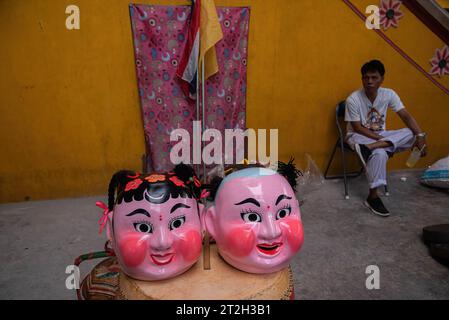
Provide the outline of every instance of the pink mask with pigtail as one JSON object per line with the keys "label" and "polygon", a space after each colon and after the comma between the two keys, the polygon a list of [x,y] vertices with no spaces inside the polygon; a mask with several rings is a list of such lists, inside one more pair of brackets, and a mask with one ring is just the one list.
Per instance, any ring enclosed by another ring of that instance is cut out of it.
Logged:
{"label": "pink mask with pigtail", "polygon": [[[113,176],[109,189],[109,208],[105,208],[105,214],[100,222],[104,222],[106,215],[108,237],[123,272],[136,279],[149,281],[166,279],[174,277],[188,270],[200,258],[202,243],[202,231],[199,214],[201,207],[197,201],[202,195],[199,181],[190,167],[183,165],[178,165],[172,173],[162,173],[143,175],[132,172],[120,171]],[[114,201],[114,196],[117,188],[117,202]]]}

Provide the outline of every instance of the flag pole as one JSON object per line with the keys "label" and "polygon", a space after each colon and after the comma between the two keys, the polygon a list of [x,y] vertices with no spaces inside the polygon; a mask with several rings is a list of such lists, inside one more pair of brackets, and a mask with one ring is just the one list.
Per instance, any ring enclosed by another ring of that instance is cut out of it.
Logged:
{"label": "flag pole", "polygon": [[[201,102],[202,108],[202,134],[205,130],[205,88],[204,69],[205,71],[204,64],[204,59],[200,60],[201,66],[201,96],[202,104]],[[203,260],[204,270],[211,270],[210,261],[210,238],[209,234],[206,229],[205,233],[204,242]],[[206,183],[206,165],[201,157],[203,164],[203,183]],[[204,148],[205,142],[202,140],[202,151]]]}
{"label": "flag pole", "polygon": [[[202,73],[201,71],[202,83],[202,95],[201,93],[202,101],[202,136],[205,130],[205,74],[204,59],[203,57],[201,64]],[[203,163],[203,182],[206,183],[206,165],[204,161],[202,161]],[[202,150],[204,149],[205,143],[203,140],[202,144],[203,142]]]}
{"label": "flag pole", "polygon": [[[200,120],[200,82],[199,84],[200,80],[199,67],[197,71],[196,88],[196,118],[197,124]],[[200,170],[200,164],[195,164],[195,170],[198,174]],[[200,158],[201,160],[201,157]]]}

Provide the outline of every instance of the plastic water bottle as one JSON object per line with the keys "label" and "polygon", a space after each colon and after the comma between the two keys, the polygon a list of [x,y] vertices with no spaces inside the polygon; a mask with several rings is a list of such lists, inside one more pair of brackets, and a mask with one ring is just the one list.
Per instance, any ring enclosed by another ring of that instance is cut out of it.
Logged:
{"label": "plastic water bottle", "polygon": [[415,146],[412,151],[408,159],[407,158],[406,164],[409,168],[413,168],[421,157],[421,151],[425,148],[425,144],[421,150],[417,147]]}

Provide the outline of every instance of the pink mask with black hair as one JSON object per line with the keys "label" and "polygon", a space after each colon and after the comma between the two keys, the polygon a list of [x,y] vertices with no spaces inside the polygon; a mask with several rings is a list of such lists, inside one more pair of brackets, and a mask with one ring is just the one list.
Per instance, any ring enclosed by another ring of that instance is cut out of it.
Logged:
{"label": "pink mask with black hair", "polygon": [[123,171],[116,174],[111,181],[109,201],[113,203],[114,191],[117,185],[117,202],[109,213],[107,222],[108,236],[123,271],[131,277],[141,280],[160,280],[174,277],[188,270],[200,257],[202,244],[201,227],[199,212],[200,208],[196,199],[199,188],[199,182],[195,175],[186,181],[181,179],[173,173],[142,175]]}

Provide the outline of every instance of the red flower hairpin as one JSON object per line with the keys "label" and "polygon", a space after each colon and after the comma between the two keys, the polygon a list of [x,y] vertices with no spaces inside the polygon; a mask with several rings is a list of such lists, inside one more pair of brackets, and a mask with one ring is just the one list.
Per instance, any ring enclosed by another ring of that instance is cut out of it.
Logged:
{"label": "red flower hairpin", "polygon": [[127,183],[126,187],[125,188],[125,192],[135,189],[137,189],[143,181],[140,179],[137,179],[133,180]]}
{"label": "red flower hairpin", "polygon": [[185,187],[185,186],[184,182],[177,177],[175,176],[173,176],[168,179],[173,182],[176,186],[181,187]]}
{"label": "red flower hairpin", "polygon": [[199,198],[200,199],[202,199],[208,197],[210,194],[210,192],[206,190],[202,190],[201,194]]}
{"label": "red flower hairpin", "polygon": [[145,180],[151,183],[161,181],[165,181],[166,178],[165,175],[152,174],[152,175],[145,177]]}
{"label": "red flower hairpin", "polygon": [[201,187],[201,183],[196,176],[193,176],[193,181],[196,187]]}

